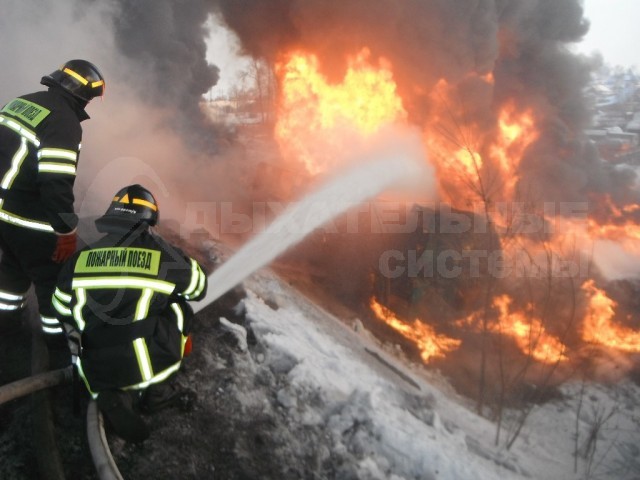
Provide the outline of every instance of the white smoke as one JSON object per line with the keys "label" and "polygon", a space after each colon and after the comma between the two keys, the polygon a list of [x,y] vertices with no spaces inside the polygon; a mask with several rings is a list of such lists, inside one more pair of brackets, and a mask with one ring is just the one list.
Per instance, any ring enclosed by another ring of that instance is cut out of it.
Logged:
{"label": "white smoke", "polygon": [[[91,119],[83,122],[83,144],[76,183],[76,211],[83,217],[95,217],[105,211],[114,193],[125,185],[139,183],[151,190],[158,199],[162,210],[161,219],[173,219],[181,223],[186,215],[185,205],[193,201],[230,200],[233,192],[215,164],[225,160],[198,150],[190,133],[200,128],[200,135],[207,136],[207,125],[187,126],[185,110],[197,108],[200,94],[192,92],[188,107],[179,89],[189,89],[189,83],[165,85],[166,96],[160,98],[162,88],[158,71],[159,65],[172,63],[171,57],[154,59],[152,54],[160,45],[151,45],[145,40],[152,32],[158,39],[162,32],[153,33],[158,26],[152,24],[140,25],[142,39],[130,48],[147,48],[146,52],[127,51],[128,46],[121,36],[123,1],[98,2],[89,0],[4,0],[0,17],[0,40],[5,47],[0,50],[0,82],[2,86],[0,105],[19,95],[45,89],[39,82],[42,76],[51,73],[69,59],[82,58],[96,64],[106,79],[106,91],[103,99],[95,99],[86,107]],[[205,25],[187,24],[174,27],[174,35],[181,36],[175,29],[194,30],[204,46]],[[175,5],[171,2],[153,2],[149,7],[156,6],[154,18],[170,13]],[[200,64],[206,64],[204,51],[192,53]],[[205,90],[217,79],[212,77],[207,80]],[[140,55],[146,55],[148,62],[140,61]],[[214,128],[210,126],[212,140],[216,135]],[[196,24],[202,15],[195,15],[193,20]],[[211,72],[217,72],[217,67],[211,65]]]}

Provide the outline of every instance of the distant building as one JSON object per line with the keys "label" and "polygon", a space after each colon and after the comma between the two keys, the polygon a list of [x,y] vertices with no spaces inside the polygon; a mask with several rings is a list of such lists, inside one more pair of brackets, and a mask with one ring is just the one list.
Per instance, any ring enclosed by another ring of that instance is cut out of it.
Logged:
{"label": "distant building", "polygon": [[590,85],[585,91],[585,95],[593,107],[592,128],[585,131],[585,135],[594,143],[601,157],[610,163],[640,165],[640,80],[637,74],[630,70],[614,69],[605,68],[598,72]]}
{"label": "distant building", "polygon": [[614,128],[591,130],[587,130],[584,132],[588,139],[594,142],[601,158],[613,163],[640,164],[640,143],[639,134],[634,132],[625,132],[619,127],[612,127]]}

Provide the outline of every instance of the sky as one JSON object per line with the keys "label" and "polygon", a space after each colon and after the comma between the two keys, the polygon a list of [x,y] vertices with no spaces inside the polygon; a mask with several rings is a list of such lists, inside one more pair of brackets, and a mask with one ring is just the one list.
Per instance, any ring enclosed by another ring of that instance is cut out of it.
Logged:
{"label": "sky", "polygon": [[210,90],[209,95],[214,97],[219,96],[229,96],[232,88],[241,85],[242,81],[240,78],[242,72],[250,67],[250,58],[242,55],[240,52],[239,42],[235,34],[225,27],[214,17],[210,19],[209,27],[211,34],[208,42],[207,55],[207,61],[220,67],[220,77],[218,83]]}
{"label": "sky", "polygon": [[585,17],[591,22],[590,30],[586,36],[584,42],[578,46],[579,51],[590,53],[594,51],[600,52],[607,63],[614,65],[629,66],[640,66],[640,50],[636,47],[640,37],[638,30],[640,15],[640,0],[584,0]]}

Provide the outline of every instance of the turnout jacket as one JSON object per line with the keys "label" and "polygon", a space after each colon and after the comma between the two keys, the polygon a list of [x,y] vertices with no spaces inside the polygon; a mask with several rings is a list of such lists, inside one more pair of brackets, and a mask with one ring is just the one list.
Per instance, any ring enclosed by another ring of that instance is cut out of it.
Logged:
{"label": "turnout jacket", "polygon": [[51,300],[58,319],[64,326],[70,341],[79,341],[80,349],[76,363],[80,375],[92,395],[107,389],[142,389],[164,380],[179,368],[183,356],[188,326],[192,313],[187,301],[200,299],[206,294],[207,278],[199,264],[179,249],[147,230],[128,234],[124,237],[120,234],[109,234],[97,242],[77,252],[64,264]]}
{"label": "turnout jacket", "polygon": [[85,104],[60,88],[53,87],[48,90],[24,95],[7,103],[0,112],[0,220],[27,228],[49,232],[68,233],[76,227],[78,221],[73,208],[74,199],[73,188],[79,156],[82,134],[81,121],[89,118],[84,109]]}

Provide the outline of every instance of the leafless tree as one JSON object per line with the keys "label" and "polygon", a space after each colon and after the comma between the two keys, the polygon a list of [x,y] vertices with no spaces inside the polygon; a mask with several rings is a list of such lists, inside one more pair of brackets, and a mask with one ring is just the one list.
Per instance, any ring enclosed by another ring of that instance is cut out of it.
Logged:
{"label": "leafless tree", "polygon": [[[489,236],[488,251],[505,250],[513,247],[529,256],[532,271],[522,275],[524,290],[527,294],[526,303],[531,306],[527,311],[527,319],[529,326],[528,350],[521,365],[515,368],[513,358],[505,359],[507,339],[493,304],[499,285],[497,272],[488,272],[483,278],[483,305],[476,315],[480,328],[479,370],[476,409],[480,414],[485,415],[488,406],[493,413],[496,421],[495,443],[499,444],[507,402],[518,405],[516,413],[511,419],[505,441],[506,447],[511,449],[535,404],[536,397],[540,398],[554,386],[552,381],[560,363],[560,357],[541,369],[533,354],[540,342],[542,334],[550,323],[563,326],[558,339],[563,345],[575,322],[577,307],[577,280],[573,274],[557,276],[553,264],[564,257],[541,231],[535,241],[536,249],[542,251],[542,263],[527,251],[527,244],[517,245],[521,239],[517,227],[517,221],[508,210],[502,216],[492,208],[497,201],[505,197],[505,181],[490,160],[483,162],[479,154],[487,140],[480,137],[471,123],[451,112],[465,112],[465,106],[461,103],[446,111],[450,114],[441,120],[435,133],[459,154],[450,158],[438,158],[457,178],[455,184],[458,192],[462,184],[469,193],[469,200],[482,204],[482,210],[489,232],[499,225],[500,237]],[[496,357],[499,382],[497,397],[490,397],[487,390],[487,377],[491,355]],[[562,286],[563,296],[569,301],[564,313],[565,318],[559,318],[552,304],[557,300],[559,287]],[[531,389],[525,394],[519,394],[518,389],[532,373],[534,366],[539,372],[535,389]],[[510,201],[533,206],[533,193],[515,192],[516,198],[506,198]],[[568,258],[577,255],[575,248],[567,253]],[[497,348],[492,349],[492,341]],[[441,99],[446,105],[447,100]]]}

